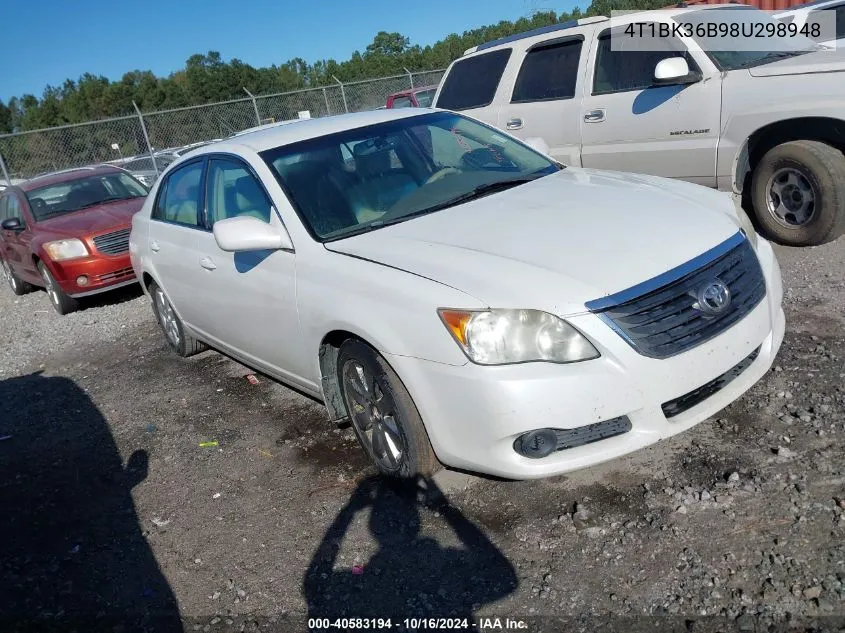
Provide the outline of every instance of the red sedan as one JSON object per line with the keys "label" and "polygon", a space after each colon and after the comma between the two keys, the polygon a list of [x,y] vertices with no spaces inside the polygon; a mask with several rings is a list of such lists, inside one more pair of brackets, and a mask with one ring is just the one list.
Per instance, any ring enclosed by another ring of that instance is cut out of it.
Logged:
{"label": "red sedan", "polygon": [[0,261],[4,275],[15,294],[21,295],[36,287],[44,287],[53,306],[59,314],[66,314],[78,308],[77,299],[137,282],[130,262],[128,248],[132,217],[142,206],[148,190],[125,171],[108,166],[69,170],[39,177],[5,189],[0,196]]}

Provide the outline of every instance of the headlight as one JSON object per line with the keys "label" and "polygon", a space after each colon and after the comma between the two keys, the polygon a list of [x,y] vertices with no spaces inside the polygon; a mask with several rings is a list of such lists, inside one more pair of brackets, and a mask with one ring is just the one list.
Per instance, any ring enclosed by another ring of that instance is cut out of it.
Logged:
{"label": "headlight", "polygon": [[58,261],[87,257],[89,253],[83,242],[77,239],[66,239],[51,242],[44,244],[44,248],[51,260]]}
{"label": "headlight", "polygon": [[565,363],[594,359],[600,355],[593,345],[573,327],[561,319],[551,314],[537,310],[497,309],[486,311],[474,311],[439,309],[439,314],[450,333],[473,363],[485,365],[494,365],[538,361]]}

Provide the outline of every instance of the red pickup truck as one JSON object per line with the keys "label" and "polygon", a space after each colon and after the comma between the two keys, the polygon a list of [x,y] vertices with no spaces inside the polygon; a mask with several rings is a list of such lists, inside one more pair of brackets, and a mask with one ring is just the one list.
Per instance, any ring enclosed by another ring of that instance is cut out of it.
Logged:
{"label": "red pickup truck", "polygon": [[386,103],[386,108],[390,109],[394,108],[413,107],[418,107],[423,108],[430,107],[436,92],[438,86],[435,85],[416,88],[395,93],[389,96]]}

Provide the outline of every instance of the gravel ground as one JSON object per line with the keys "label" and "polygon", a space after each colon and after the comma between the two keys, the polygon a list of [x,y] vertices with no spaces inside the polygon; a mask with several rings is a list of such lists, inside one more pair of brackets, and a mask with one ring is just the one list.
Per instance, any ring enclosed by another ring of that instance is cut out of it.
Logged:
{"label": "gravel ground", "polygon": [[411,490],[394,489],[373,478],[348,429],[330,428],[320,405],[261,376],[251,385],[245,368],[212,351],[184,361],[167,351],[144,299],[130,293],[105,299],[70,317],[54,316],[42,292],[16,299],[0,288],[4,344],[0,357],[0,504],[0,630],[40,629],[154,631],[305,630],[307,616],[393,616],[392,629],[409,630],[402,618],[423,615],[473,618],[478,630],[582,631],[844,631],[845,620],[845,241],[810,249],[778,249],[786,287],[787,335],[774,369],[739,401],[690,431],[616,461],[567,476],[532,482],[505,482],[446,473]]}

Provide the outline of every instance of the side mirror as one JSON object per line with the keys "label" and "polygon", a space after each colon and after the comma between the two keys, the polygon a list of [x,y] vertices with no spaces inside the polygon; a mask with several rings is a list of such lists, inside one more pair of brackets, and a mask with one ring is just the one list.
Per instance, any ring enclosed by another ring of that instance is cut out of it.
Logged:
{"label": "side mirror", "polygon": [[270,250],[292,250],[293,246],[289,236],[284,229],[280,229],[254,217],[248,216],[241,216],[218,221],[214,223],[213,232],[216,241],[221,250],[229,252],[236,252]]}
{"label": "side mirror", "polygon": [[658,86],[679,85],[695,83],[701,80],[701,73],[696,71],[691,71],[686,60],[681,57],[670,57],[662,60],[656,65],[653,80],[654,85]]}
{"label": "side mirror", "polygon": [[25,227],[20,218],[14,217],[16,218],[9,218],[3,221],[0,225],[4,230],[15,231],[22,231]]}
{"label": "side mirror", "polygon": [[525,144],[544,155],[548,155],[549,148],[547,144],[542,137],[531,137],[524,140]]}

